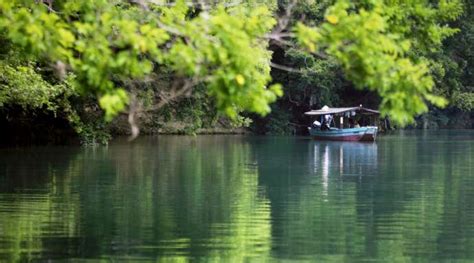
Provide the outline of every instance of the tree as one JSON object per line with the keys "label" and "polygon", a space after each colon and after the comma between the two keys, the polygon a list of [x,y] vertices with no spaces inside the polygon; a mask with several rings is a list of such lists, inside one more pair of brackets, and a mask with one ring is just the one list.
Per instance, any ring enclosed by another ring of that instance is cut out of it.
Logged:
{"label": "tree", "polygon": [[[297,104],[297,115],[315,105],[334,104],[341,100],[341,93],[349,93],[347,88],[353,85],[357,88],[372,91],[372,101],[379,101],[382,114],[390,116],[394,121],[400,124],[413,123],[414,116],[428,111],[428,105],[445,106],[447,101],[436,95],[432,74],[436,59],[432,54],[442,49],[442,41],[458,31],[443,24],[455,19],[462,13],[462,4],[458,1],[338,1],[334,4],[330,1],[321,1],[316,3],[310,1],[299,3],[292,16],[300,46],[305,46],[311,55],[295,50],[295,43],[280,43],[279,47],[281,55],[274,58],[295,69],[291,73],[274,74],[276,79],[291,87],[285,89],[284,106]],[[297,92],[301,98],[286,96],[292,93],[293,87],[304,87],[304,92]],[[299,22],[299,17],[305,17],[304,24]],[[312,74],[319,77],[306,77]]]}
{"label": "tree", "polygon": [[[287,4],[287,12],[275,17],[276,1],[249,1],[239,4],[228,1],[216,5],[205,1],[198,4],[184,2],[103,0],[69,1],[33,1],[16,0],[0,3],[0,29],[3,33],[3,39],[20,52],[30,55],[31,60],[51,62],[59,82],[72,75],[74,89],[80,94],[92,94],[98,98],[98,103],[105,113],[105,119],[110,120],[122,111],[128,113],[134,135],[139,134],[135,119],[138,113],[160,109],[170,101],[190,94],[199,83],[206,87],[206,93],[212,97],[218,110],[235,120],[244,109],[264,115],[270,112],[270,104],[283,94],[280,85],[270,85],[271,52],[268,48],[268,41],[288,43],[304,56],[322,56],[327,62],[314,61],[323,68],[328,64],[340,65],[345,77],[360,88],[366,88],[379,94],[382,99],[380,107],[384,115],[390,115],[394,121],[403,124],[413,121],[413,116],[427,110],[426,102],[441,106],[446,104],[443,99],[432,94],[433,81],[429,74],[429,63],[412,49],[423,50],[433,44],[439,45],[445,37],[453,34],[455,30],[435,24],[454,18],[460,13],[459,1],[440,1],[435,5],[428,1],[381,2],[377,1],[362,1],[353,3],[343,0],[317,5],[307,1],[304,6],[316,12],[314,16],[322,19],[304,24],[290,19],[296,2]],[[142,101],[143,87],[163,75],[169,76],[164,85],[152,89],[148,104]],[[310,75],[306,80],[315,81]]]}
{"label": "tree", "polygon": [[[268,104],[282,94],[278,86],[265,87],[270,80],[269,53],[266,49],[266,41],[262,36],[271,29],[275,21],[268,7],[262,4],[253,9],[253,4],[245,4],[241,6],[217,7],[203,6],[188,7],[184,1],[179,1],[173,4],[155,4],[143,2],[139,5],[134,5],[124,1],[67,1],[59,3],[48,1],[48,5],[24,1],[14,1],[0,4],[1,15],[0,26],[6,33],[7,39],[27,52],[56,62],[58,74],[63,77],[70,70],[75,76],[76,84],[83,92],[96,94],[100,105],[105,112],[105,118],[109,120],[125,109],[128,104],[131,115],[138,111],[155,110],[162,107],[168,101],[187,93],[199,83],[205,83],[209,93],[215,98],[218,109],[234,119],[242,108],[262,114],[268,113],[270,109]],[[170,87],[164,87],[155,93],[159,99],[147,109],[142,109],[135,99],[131,86],[149,81],[156,72],[165,72],[173,76],[173,81]]]}
{"label": "tree", "polygon": [[472,70],[474,63],[473,48],[472,44],[474,41],[474,2],[470,1],[464,1],[464,13],[452,24],[461,31],[453,37],[447,40],[442,50],[435,54],[438,65],[436,73],[435,71],[436,90],[441,94],[450,100],[450,107],[466,112],[470,112],[474,107],[474,89],[471,84],[474,82],[474,76]]}

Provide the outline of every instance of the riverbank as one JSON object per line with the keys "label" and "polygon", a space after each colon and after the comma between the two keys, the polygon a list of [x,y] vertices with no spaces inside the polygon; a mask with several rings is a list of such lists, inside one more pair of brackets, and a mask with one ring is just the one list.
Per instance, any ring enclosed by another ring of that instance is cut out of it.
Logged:
{"label": "riverbank", "polygon": [[[148,117],[148,118],[141,118],[138,124],[140,130],[140,134],[145,135],[163,134],[174,135],[212,134],[248,134],[252,132],[247,127],[237,126],[226,118],[220,118],[211,123],[202,123],[201,121],[197,121],[191,118],[188,120],[175,120],[165,121]],[[130,125],[125,117],[123,116],[116,119],[108,125],[107,130],[112,136],[131,135],[131,129]]]}
{"label": "riverbank", "polygon": [[[131,130],[125,114],[108,123],[101,121],[101,116],[97,115],[97,124],[82,130],[82,135],[78,134],[65,119],[46,114],[36,114],[33,118],[31,115],[21,114],[12,115],[0,117],[0,145],[54,145],[105,144],[113,138],[121,136],[129,136]],[[288,135],[284,133],[275,131],[286,131],[282,129],[261,129],[258,125],[265,123],[264,127],[276,126],[275,123],[258,120],[251,124],[251,119],[246,119],[239,124],[233,122],[226,118],[209,119],[187,118],[182,119],[172,118],[167,120],[160,116],[149,115],[139,119],[138,125],[140,129],[140,135],[155,135],[159,134],[168,135],[230,134]],[[473,129],[473,113],[465,113],[454,115],[450,119],[440,114],[431,113],[418,118],[416,124],[406,127],[407,130],[425,129],[429,130],[446,129]],[[306,130],[305,123],[300,123],[301,129],[292,134],[303,135]],[[287,126],[289,122],[285,122]]]}

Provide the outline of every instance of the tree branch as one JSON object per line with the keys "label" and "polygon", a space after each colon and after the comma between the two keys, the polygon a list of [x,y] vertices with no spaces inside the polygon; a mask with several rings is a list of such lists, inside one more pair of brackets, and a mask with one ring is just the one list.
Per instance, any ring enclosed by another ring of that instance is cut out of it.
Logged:
{"label": "tree branch", "polygon": [[270,66],[274,68],[289,72],[303,74],[304,72],[304,71],[286,66],[278,64],[271,62],[270,61]]}
{"label": "tree branch", "polygon": [[136,119],[137,115],[136,114],[141,108],[141,104],[136,97],[136,95],[132,93],[130,100],[130,103],[128,117],[128,121],[130,125],[131,130],[131,134],[128,139],[128,141],[132,141],[138,137],[140,131],[137,122],[136,124]]}
{"label": "tree branch", "polygon": [[165,97],[161,95],[162,99],[159,103],[145,109],[142,109],[138,112],[146,112],[155,111],[160,109],[167,104],[176,99],[184,95],[192,90],[192,88],[202,81],[203,80],[199,79],[195,78],[195,79],[188,80],[184,80],[184,83],[180,89],[176,90],[177,85],[173,85],[173,87],[171,90],[169,95]]}

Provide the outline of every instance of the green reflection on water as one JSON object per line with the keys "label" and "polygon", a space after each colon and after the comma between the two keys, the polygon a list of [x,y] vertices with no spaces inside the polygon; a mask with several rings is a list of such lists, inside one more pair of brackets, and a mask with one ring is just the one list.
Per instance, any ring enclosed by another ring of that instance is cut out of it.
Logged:
{"label": "green reflection on water", "polygon": [[450,260],[474,260],[474,175],[473,170],[474,132],[412,133],[383,136],[376,144],[317,142],[305,138],[218,136],[186,137],[164,136],[156,138],[144,137],[132,144],[118,141],[108,147],[90,148],[60,147],[45,147],[0,150],[0,259],[12,261],[45,260],[49,259],[130,260],[185,262],[195,259],[218,262],[231,260],[235,262],[287,259],[334,261],[381,261],[392,262]]}

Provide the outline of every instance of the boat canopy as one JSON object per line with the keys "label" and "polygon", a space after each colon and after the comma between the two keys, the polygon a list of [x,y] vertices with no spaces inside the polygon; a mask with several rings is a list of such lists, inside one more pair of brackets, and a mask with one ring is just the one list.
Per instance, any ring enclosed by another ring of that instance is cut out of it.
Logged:
{"label": "boat canopy", "polygon": [[353,107],[333,108],[329,108],[328,106],[324,106],[324,107],[318,110],[313,110],[303,113],[306,115],[310,115],[314,116],[332,114],[341,114],[347,112],[354,112],[367,115],[377,115],[381,113],[378,111],[362,107],[362,106],[357,107]]}

